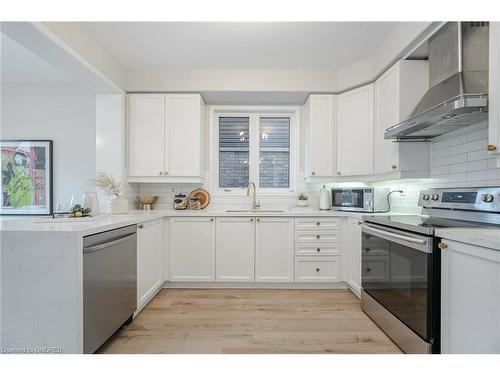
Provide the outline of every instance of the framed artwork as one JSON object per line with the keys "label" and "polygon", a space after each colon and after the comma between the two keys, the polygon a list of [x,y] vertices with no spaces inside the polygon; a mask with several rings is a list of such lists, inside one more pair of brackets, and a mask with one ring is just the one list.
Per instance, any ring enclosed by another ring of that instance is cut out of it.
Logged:
{"label": "framed artwork", "polygon": [[53,141],[49,140],[0,140],[1,171],[2,187],[2,199],[0,210],[0,215],[51,215],[53,211],[53,157],[52,153]]}

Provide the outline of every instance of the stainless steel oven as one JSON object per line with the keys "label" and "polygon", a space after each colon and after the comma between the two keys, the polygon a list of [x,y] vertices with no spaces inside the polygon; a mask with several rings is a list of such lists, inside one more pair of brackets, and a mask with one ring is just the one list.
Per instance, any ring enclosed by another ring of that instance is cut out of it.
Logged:
{"label": "stainless steel oven", "polygon": [[390,189],[384,188],[358,187],[352,188],[332,188],[332,208],[336,210],[367,212],[385,212],[388,208],[388,204],[387,200]]}
{"label": "stainless steel oven", "polygon": [[439,294],[440,254],[435,248],[434,237],[366,222],[362,228],[362,301],[363,309],[406,353],[439,353]]}

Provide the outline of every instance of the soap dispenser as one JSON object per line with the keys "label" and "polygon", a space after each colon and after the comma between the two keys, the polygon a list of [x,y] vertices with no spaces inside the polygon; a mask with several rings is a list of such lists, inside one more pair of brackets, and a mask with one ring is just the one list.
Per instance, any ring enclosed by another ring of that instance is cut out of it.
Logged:
{"label": "soap dispenser", "polygon": [[322,210],[330,210],[330,189],[326,189],[325,185],[323,185],[323,187],[320,191],[320,198],[319,209]]}

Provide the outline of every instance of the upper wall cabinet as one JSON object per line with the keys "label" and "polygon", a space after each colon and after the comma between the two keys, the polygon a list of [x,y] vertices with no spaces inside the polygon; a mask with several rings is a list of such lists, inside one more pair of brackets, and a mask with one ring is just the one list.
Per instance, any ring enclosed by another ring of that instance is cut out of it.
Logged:
{"label": "upper wall cabinet", "polygon": [[390,174],[386,177],[425,177],[429,175],[430,161],[430,152],[429,143],[423,142],[396,142],[384,139],[384,130],[407,119],[413,109],[428,89],[428,61],[402,60],[397,63],[376,81],[374,85],[375,94],[374,161],[374,174],[379,177]]}
{"label": "upper wall cabinet", "polygon": [[203,139],[205,119],[205,105],[200,94],[129,94],[128,99],[129,153],[129,182],[200,182],[203,177],[203,166],[202,162],[203,150]]}
{"label": "upper wall cabinet", "polygon": [[500,167],[500,22],[490,22],[489,71],[489,140],[488,149],[490,152],[498,155],[497,164]]}
{"label": "upper wall cabinet", "polygon": [[338,128],[337,139],[337,175],[342,176],[350,176],[373,175],[373,108],[374,104],[373,93],[373,83],[344,93],[338,96],[338,117],[337,124]]}
{"label": "upper wall cabinet", "polygon": [[314,94],[310,95],[303,108],[303,117],[305,141],[305,175],[306,183],[318,179],[332,177],[335,175],[335,130],[336,126],[335,109],[335,101],[336,99],[334,95],[318,95]]}

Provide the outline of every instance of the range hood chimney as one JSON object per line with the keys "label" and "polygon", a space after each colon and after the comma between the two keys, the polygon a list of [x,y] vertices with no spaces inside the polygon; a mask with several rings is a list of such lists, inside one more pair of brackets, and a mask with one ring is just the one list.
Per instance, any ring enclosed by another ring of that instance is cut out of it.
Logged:
{"label": "range hood chimney", "polygon": [[408,119],[387,129],[384,134],[384,138],[401,140],[410,139],[430,139],[436,136],[479,122],[488,118],[488,74],[489,26],[488,22],[449,22],[429,39],[429,89],[417,105]]}

